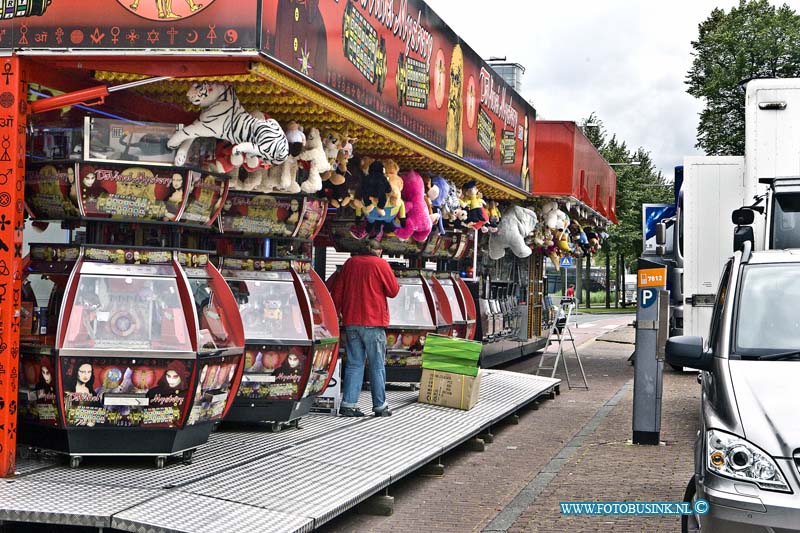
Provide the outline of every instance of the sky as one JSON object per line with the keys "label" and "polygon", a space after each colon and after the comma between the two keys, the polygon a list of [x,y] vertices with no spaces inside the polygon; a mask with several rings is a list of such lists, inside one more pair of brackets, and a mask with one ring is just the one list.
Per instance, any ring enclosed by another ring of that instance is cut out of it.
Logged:
{"label": "sky", "polygon": [[[698,38],[698,27],[716,6],[728,12],[739,0],[674,0],[666,2],[631,0],[560,0],[555,2],[538,0],[497,0],[493,2],[463,2],[451,0],[426,0],[427,4],[483,59],[498,56],[523,65],[522,96],[533,104],[539,119],[580,121],[595,112],[609,136],[614,134],[633,151],[641,147],[650,153],[656,166],[669,181],[673,178],[674,166],[682,164],[683,156],[703,154],[695,147],[698,119],[703,103],[686,92],[685,78],[693,59],[691,42]],[[800,13],[800,0],[785,2]]]}

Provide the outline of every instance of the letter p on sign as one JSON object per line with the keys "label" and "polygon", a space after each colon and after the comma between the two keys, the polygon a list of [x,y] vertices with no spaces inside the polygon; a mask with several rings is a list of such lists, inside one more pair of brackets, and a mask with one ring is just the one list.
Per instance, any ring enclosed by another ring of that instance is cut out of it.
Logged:
{"label": "letter p on sign", "polygon": [[643,308],[647,308],[651,306],[656,300],[657,302],[658,291],[654,289],[641,289],[641,300]]}

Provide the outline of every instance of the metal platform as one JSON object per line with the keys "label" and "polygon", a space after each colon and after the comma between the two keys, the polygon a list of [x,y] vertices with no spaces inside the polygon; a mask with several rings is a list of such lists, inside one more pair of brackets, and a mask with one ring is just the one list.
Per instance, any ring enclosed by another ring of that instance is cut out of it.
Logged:
{"label": "metal platform", "polygon": [[[158,470],[148,458],[87,457],[80,468],[70,469],[62,456],[39,454],[18,461],[16,478],[0,481],[0,521],[29,522],[98,527],[137,532],[252,531],[300,532],[313,530],[506,417],[542,395],[551,393],[561,382],[557,379],[493,370],[484,370],[478,404],[470,412],[418,403],[416,390],[387,390],[387,397],[394,414],[387,418],[345,418],[328,415],[309,415],[301,420],[301,428],[271,433],[262,428],[215,432],[188,465],[175,460]],[[371,407],[368,391],[361,394],[360,407],[367,413]]]}

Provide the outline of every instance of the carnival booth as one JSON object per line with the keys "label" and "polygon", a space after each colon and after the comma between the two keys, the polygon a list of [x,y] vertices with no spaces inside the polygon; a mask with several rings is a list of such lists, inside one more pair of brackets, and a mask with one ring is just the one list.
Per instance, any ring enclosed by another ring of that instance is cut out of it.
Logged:
{"label": "carnival booth", "polygon": [[[325,272],[325,245],[348,252],[347,239],[381,238],[386,252],[417,270],[434,261],[436,272],[458,273],[466,282],[478,308],[480,299],[494,299],[483,273],[511,246],[515,261],[525,265],[514,280],[493,272],[490,279],[508,283],[527,315],[524,340],[492,345],[513,356],[542,346],[540,310],[543,246],[527,244],[537,226],[521,222],[515,210],[532,203],[536,111],[422,2],[410,2],[395,14],[363,3],[226,0],[179,4],[84,0],[79,11],[68,1],[11,2],[0,26],[0,46],[8,52],[2,62],[6,116],[0,118],[0,250],[0,282],[21,291],[24,219],[64,222],[70,233],[65,242],[88,243],[90,248],[197,250],[227,259],[300,259]],[[0,361],[10,367],[19,332],[5,327],[0,334]],[[76,265],[98,270],[75,275],[120,281],[85,251]],[[190,300],[181,300],[190,335],[200,342],[200,316]],[[19,301],[0,301],[0,317],[5,321],[19,312]],[[16,383],[5,379],[0,388],[2,398],[17,396]],[[445,313],[436,311],[434,297],[428,296],[432,329]],[[121,314],[115,327],[124,334],[136,321]],[[386,25],[391,19],[411,21],[399,33]],[[7,403],[0,411],[0,424],[12,422]],[[443,327],[460,329],[456,319],[443,319]],[[306,367],[306,395],[314,372]],[[174,257],[173,272],[186,268]],[[200,381],[196,366],[187,380]],[[13,450],[13,435],[1,442]],[[173,278],[180,293],[182,274]]]}
{"label": "carnival booth", "polygon": [[292,422],[296,427],[300,418],[308,413],[314,400],[326,387],[336,366],[339,329],[335,307],[323,281],[312,269],[309,261],[268,259],[242,259],[225,257],[222,261],[222,271],[235,295],[243,321],[246,340],[244,373],[239,391],[226,421],[235,422],[270,422],[274,431],[279,430],[283,423]]}
{"label": "carnival booth", "polygon": [[[23,339],[20,395],[24,412],[19,439],[33,446],[69,453],[76,467],[85,455],[155,455],[159,467],[169,455],[181,454],[188,460],[196,447],[205,443],[216,421],[221,420],[228,409],[241,377],[244,336],[234,297],[206,254],[140,248],[33,245],[25,279],[30,288],[25,306],[33,318]],[[47,306],[38,305],[32,275],[51,287]]]}

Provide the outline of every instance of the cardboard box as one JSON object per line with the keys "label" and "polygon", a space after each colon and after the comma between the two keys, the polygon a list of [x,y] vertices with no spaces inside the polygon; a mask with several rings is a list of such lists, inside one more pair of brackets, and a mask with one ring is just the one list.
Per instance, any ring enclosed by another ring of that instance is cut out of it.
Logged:
{"label": "cardboard box", "polygon": [[331,378],[325,391],[314,399],[310,412],[314,413],[337,415],[340,407],[342,397],[341,380],[341,368],[342,362],[339,358],[336,365],[333,376]]}
{"label": "cardboard box", "polygon": [[475,377],[429,369],[423,369],[420,384],[419,402],[429,404],[468,410],[475,406],[479,398],[480,381],[481,375],[480,371]]}

